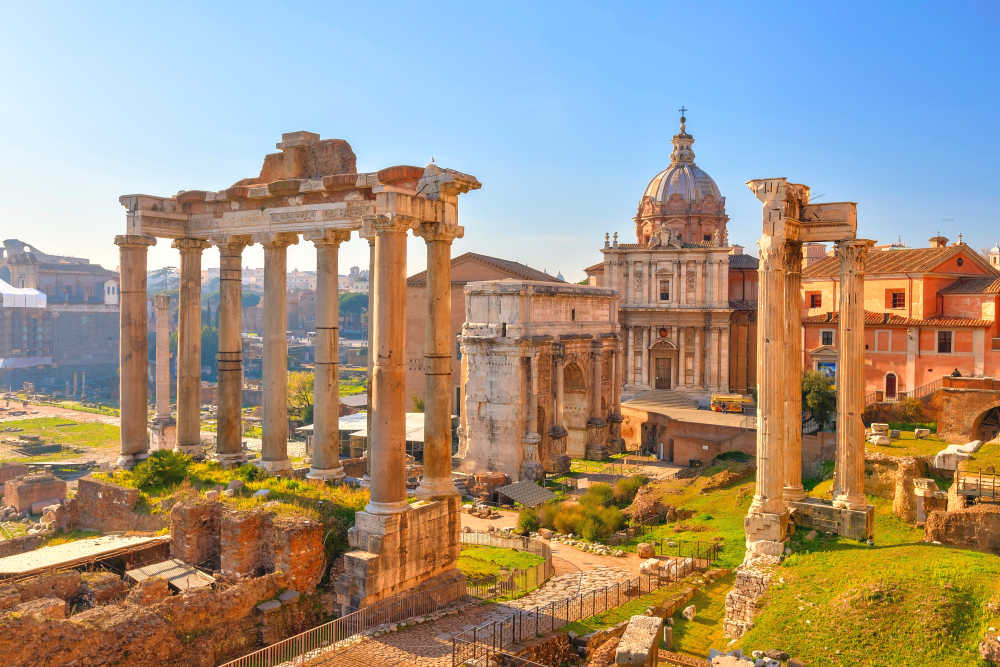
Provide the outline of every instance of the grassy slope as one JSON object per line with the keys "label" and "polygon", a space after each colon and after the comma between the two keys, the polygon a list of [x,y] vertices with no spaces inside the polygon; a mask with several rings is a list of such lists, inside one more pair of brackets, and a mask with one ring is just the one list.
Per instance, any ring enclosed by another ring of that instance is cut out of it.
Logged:
{"label": "grassy slope", "polygon": [[[822,536],[807,542],[801,529],[792,541],[793,554],[777,569],[777,577],[751,630],[738,644],[745,649],[781,648],[813,665],[861,665],[976,664],[976,645],[989,624],[995,622],[984,609],[985,602],[1000,594],[1000,557],[921,542],[924,532],[893,517],[889,500],[869,498],[876,506],[875,547],[840,538]],[[823,496],[830,489],[828,480],[815,489],[812,495]]]}
{"label": "grassy slope", "polygon": [[901,431],[899,439],[893,439],[890,445],[879,446],[866,442],[866,451],[878,452],[894,456],[911,456],[922,457],[927,456],[932,457],[939,451],[945,448],[949,444],[935,435],[920,439],[916,439],[912,431]]}
{"label": "grassy slope", "polygon": [[[117,448],[119,444],[119,427],[115,425],[74,421],[70,419],[59,417],[38,418],[0,422],[0,438],[15,438],[25,435],[40,436],[46,444],[57,443],[82,449],[91,448]],[[33,457],[15,457],[6,460],[28,462],[79,458],[87,453],[78,454],[71,451],[65,451],[54,454],[45,454]],[[9,428],[18,428],[22,431],[13,432],[5,431]]]}
{"label": "grassy slope", "polygon": [[731,574],[712,583],[697,593],[690,603],[696,606],[696,614],[692,621],[688,621],[678,614],[675,618],[673,628],[673,650],[704,658],[712,648],[722,649],[728,641],[723,636],[723,621],[725,613],[725,597],[732,587],[735,575]]}
{"label": "grassy slope", "polygon": [[542,557],[534,554],[505,548],[482,546],[462,547],[457,567],[471,579],[481,579],[488,576],[498,574],[501,570],[524,569],[545,561]]}

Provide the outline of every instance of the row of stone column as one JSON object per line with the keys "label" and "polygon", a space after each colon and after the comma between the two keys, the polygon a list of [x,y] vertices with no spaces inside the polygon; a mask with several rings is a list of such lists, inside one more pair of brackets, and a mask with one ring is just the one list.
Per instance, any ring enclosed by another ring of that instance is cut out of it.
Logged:
{"label": "row of stone column", "polygon": [[[371,501],[367,511],[390,512],[405,510],[405,397],[404,392],[406,233],[413,223],[406,220],[377,217],[369,221],[365,234],[373,248],[371,321],[370,446]],[[424,474],[417,495],[435,497],[457,493],[451,480],[450,375],[450,245],[463,228],[426,222],[416,227],[427,243],[428,302],[425,358],[426,384]],[[347,231],[326,230],[305,235],[316,246],[317,264],[313,463],[307,477],[328,480],[344,476],[339,458],[338,307],[338,257],[340,244],[350,238]],[[147,374],[146,256],[153,237],[126,235],[115,238],[121,254],[121,401],[122,425],[120,465],[131,465],[149,454],[146,428]],[[286,300],[287,247],[298,242],[298,234],[280,233],[264,238],[265,262],[263,390],[261,467],[275,473],[291,469],[288,457]],[[243,461],[241,430],[242,360],[241,351],[242,251],[252,240],[248,237],[233,237],[217,244],[220,251],[219,367],[217,456],[221,463],[231,464]],[[177,239],[173,245],[181,251],[181,281],[178,323],[177,448],[192,453],[200,451],[200,293],[201,253],[209,244],[203,239]],[[169,396],[169,389],[158,376],[156,393]],[[157,415],[170,409],[158,400]]]}
{"label": "row of stone column", "polygon": [[[671,387],[676,388],[698,388],[713,391],[727,392],[729,388],[728,363],[729,351],[729,327],[706,326],[702,327],[685,327],[671,326],[670,338],[677,346],[677,362],[671,370]],[[630,348],[634,344],[635,334],[639,333],[641,337],[641,353],[639,367],[635,368],[634,353],[629,350],[625,353],[632,369],[627,380],[628,384],[652,385],[650,378],[650,352],[655,339],[654,331],[657,327],[647,325],[638,327],[625,327],[626,346]],[[695,360],[693,382],[687,382],[685,365],[688,331],[693,331]]]}
{"label": "row of stone column", "polygon": [[[658,272],[656,267],[662,262],[652,261],[634,262],[632,271],[625,275],[625,288],[622,294],[634,294],[634,299],[628,299],[629,303],[661,303],[659,280],[668,278],[671,283],[671,295],[670,302],[679,305],[711,306],[724,304],[727,299],[728,290],[725,284],[728,274],[728,260],[708,261],[694,260],[695,289],[693,295],[689,297],[687,289],[689,266],[693,261],[683,260],[672,262],[669,273]],[[613,288],[617,288],[617,276],[614,275],[616,266],[612,264],[612,270],[609,282]],[[648,277],[646,281],[640,280],[643,273]]]}
{"label": "row of stone column", "polygon": [[[758,318],[758,374],[757,483],[751,513],[781,514],[786,508],[786,503],[801,500],[805,495],[802,484],[801,379],[803,370],[800,303],[802,244],[788,240],[775,247],[768,244],[771,238],[765,237],[760,246]],[[863,267],[864,255],[873,242],[861,239],[836,242],[835,251],[840,263],[841,298],[839,303],[837,386],[838,407],[834,505],[851,509],[862,509],[866,504],[864,493],[864,427],[860,416],[864,408],[863,377],[864,315],[863,298],[864,278]]]}

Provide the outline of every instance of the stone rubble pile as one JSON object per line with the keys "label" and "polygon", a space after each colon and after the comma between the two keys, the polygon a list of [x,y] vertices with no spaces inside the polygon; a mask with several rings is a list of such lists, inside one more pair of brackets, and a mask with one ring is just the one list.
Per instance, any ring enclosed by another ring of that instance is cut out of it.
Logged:
{"label": "stone rubble pile", "polygon": [[[588,542],[578,538],[572,533],[565,535],[548,531],[550,535],[549,540],[570,546],[585,552],[591,553],[604,556],[625,557],[627,553],[622,549],[616,549],[604,544]],[[534,538],[545,538],[544,534],[540,532],[533,532],[529,535]]]}

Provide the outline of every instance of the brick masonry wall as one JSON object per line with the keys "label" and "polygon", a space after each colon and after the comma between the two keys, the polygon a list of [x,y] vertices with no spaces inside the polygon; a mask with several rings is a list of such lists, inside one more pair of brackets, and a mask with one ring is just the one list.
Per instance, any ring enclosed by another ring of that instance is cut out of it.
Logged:
{"label": "brick masonry wall", "polygon": [[935,511],[929,515],[925,525],[925,540],[992,553],[1000,555],[1000,507],[982,504],[949,512]]}
{"label": "brick masonry wall", "polygon": [[218,567],[220,556],[219,523],[222,507],[219,503],[206,501],[199,499],[181,501],[173,507],[170,517],[170,530],[172,538],[170,550],[171,556],[192,564],[214,568]]}
{"label": "brick masonry wall", "polygon": [[246,577],[261,573],[264,568],[263,551],[261,542],[264,530],[265,521],[269,521],[269,515],[259,511],[233,511],[227,510],[222,512],[219,524],[220,569],[224,575],[234,577]]}
{"label": "brick masonry wall", "polygon": [[4,505],[13,506],[20,512],[31,510],[32,506],[43,501],[60,501],[65,498],[67,485],[65,481],[56,477],[50,473],[29,474],[22,477],[9,480],[4,483],[4,494],[3,501]]}
{"label": "brick masonry wall", "polygon": [[135,489],[126,488],[87,477],[78,480],[77,494],[67,505],[64,511],[57,517],[56,526],[67,531],[76,528],[103,532],[140,531],[158,531],[166,525],[167,517],[143,514],[134,510],[139,498],[139,492]]}

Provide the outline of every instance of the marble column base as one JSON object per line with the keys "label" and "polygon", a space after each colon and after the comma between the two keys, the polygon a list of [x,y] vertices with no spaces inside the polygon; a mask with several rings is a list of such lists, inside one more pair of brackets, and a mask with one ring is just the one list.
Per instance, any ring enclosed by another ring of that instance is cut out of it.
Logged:
{"label": "marble column base", "polygon": [[293,469],[289,459],[285,458],[280,460],[259,460],[258,467],[272,474],[289,472]]}
{"label": "marble column base", "polygon": [[852,496],[844,494],[845,495],[834,496],[832,503],[835,508],[859,511],[863,511],[868,507],[868,503],[863,495]]}
{"label": "marble column base", "polygon": [[805,498],[806,494],[802,486],[796,487],[784,487],[782,493],[782,497],[785,502],[796,502]]}
{"label": "marble column base", "polygon": [[189,456],[196,458],[203,457],[204,455],[204,448],[201,444],[195,445],[184,445],[176,444],[176,450]]}
{"label": "marble column base", "polygon": [[146,452],[140,452],[133,454],[121,454],[116,461],[116,467],[130,469],[150,456],[148,451]]}
{"label": "marble column base", "polygon": [[455,486],[452,478],[429,478],[423,477],[413,494],[417,497],[423,499],[440,498],[453,495],[459,495],[458,489]]}
{"label": "marble column base", "polygon": [[745,529],[747,550],[753,554],[779,557],[783,555],[789,529],[789,515],[787,511],[780,513],[749,513],[744,522]]}
{"label": "marble column base", "polygon": [[395,514],[404,512],[409,509],[409,505],[406,500],[394,502],[381,502],[369,501],[366,505],[364,511],[367,513],[376,515]]}
{"label": "marble column base", "polygon": [[306,479],[311,479],[325,481],[335,481],[341,479],[346,475],[342,466],[338,466],[335,468],[323,469],[311,468],[306,475]]}
{"label": "marble column base", "polygon": [[247,454],[242,451],[237,453],[217,454],[212,459],[224,467],[237,467],[245,463],[248,459]]}

